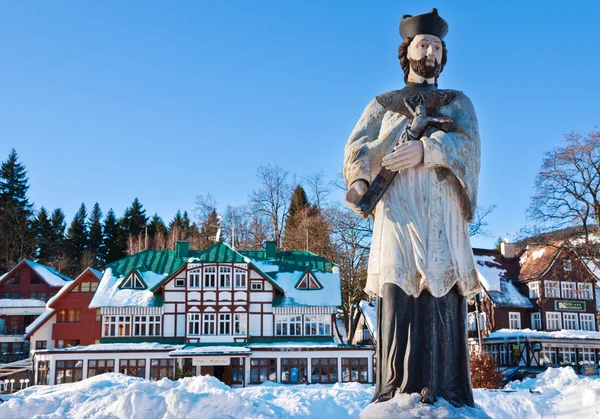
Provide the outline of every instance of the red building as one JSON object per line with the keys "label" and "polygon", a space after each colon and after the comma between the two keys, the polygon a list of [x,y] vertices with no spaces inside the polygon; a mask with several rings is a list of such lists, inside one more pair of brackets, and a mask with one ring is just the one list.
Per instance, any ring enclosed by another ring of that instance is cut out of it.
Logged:
{"label": "red building", "polygon": [[41,314],[45,311],[47,301],[58,293],[65,285],[69,284],[72,280],[54,269],[38,263],[27,260],[23,260],[0,278],[0,363],[9,362],[28,357],[28,343],[24,340],[25,329]]}
{"label": "red building", "polygon": [[[65,287],[53,298],[48,303],[46,311],[27,328],[25,339],[31,339],[31,349],[49,349],[92,344],[98,343],[101,336],[101,317],[99,309],[90,309],[89,304],[98,286],[102,273],[89,267],[71,283]],[[35,338],[32,337],[35,332]]]}

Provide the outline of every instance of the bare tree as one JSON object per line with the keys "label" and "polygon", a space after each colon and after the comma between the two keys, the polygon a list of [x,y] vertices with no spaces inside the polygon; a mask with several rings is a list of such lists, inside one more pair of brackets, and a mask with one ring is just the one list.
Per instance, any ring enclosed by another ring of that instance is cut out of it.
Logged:
{"label": "bare tree", "polygon": [[542,162],[542,166],[535,179],[535,194],[531,199],[531,204],[527,213],[528,217],[536,222],[539,231],[549,231],[574,226],[581,226],[585,242],[589,241],[590,233],[596,230],[600,222],[600,131],[594,130],[585,134],[572,132],[566,136],[566,145],[555,148],[546,153]]}
{"label": "bare tree", "polygon": [[310,199],[318,209],[321,209],[331,191],[331,184],[326,179],[325,173],[322,169],[309,175],[303,177],[303,182],[307,187],[308,191],[310,195]]}
{"label": "bare tree", "polygon": [[488,216],[496,209],[496,205],[490,205],[492,206],[485,207],[477,206],[475,214],[475,218],[469,225],[469,235],[473,236],[477,235],[489,237],[490,233],[486,228],[488,225],[486,218]]}
{"label": "bare tree", "polygon": [[270,221],[272,231],[271,235],[276,242],[278,247],[281,245],[281,236],[285,218],[287,214],[291,189],[287,179],[290,172],[276,165],[259,166],[256,175],[260,185],[259,189],[252,192],[250,196],[250,200],[254,213],[266,216]]}

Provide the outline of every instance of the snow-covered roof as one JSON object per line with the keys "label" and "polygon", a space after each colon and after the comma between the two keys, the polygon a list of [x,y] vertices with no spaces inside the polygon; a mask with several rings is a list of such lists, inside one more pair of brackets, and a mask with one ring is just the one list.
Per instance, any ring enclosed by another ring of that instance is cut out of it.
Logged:
{"label": "snow-covered roof", "polygon": [[518,291],[514,284],[510,281],[500,280],[500,291],[488,291],[487,293],[494,305],[502,307],[529,308],[533,308],[533,305],[529,299]]}
{"label": "snow-covered roof", "polygon": [[24,261],[49,285],[55,287],[61,287],[67,282],[73,281],[71,278],[59,272],[55,269],[39,263],[28,260]]}
{"label": "snow-covered roof", "polygon": [[129,289],[120,289],[119,285],[127,274],[118,277],[112,274],[112,268],[108,268],[104,273],[97,289],[90,303],[90,308],[107,307],[152,307],[159,306],[161,302],[150,290],[168,276],[165,274],[159,274],[149,271],[139,272],[148,288],[143,290]]}
{"label": "snow-covered roof", "polygon": [[0,299],[0,308],[21,308],[42,307],[46,307],[46,302],[40,300],[32,299]]}
{"label": "snow-covered roof", "polygon": [[220,346],[217,345],[213,346],[202,346],[198,347],[194,346],[186,346],[176,350],[170,352],[169,356],[181,356],[204,355],[229,354],[250,354],[251,352],[250,348],[243,346]]}
{"label": "snow-covered roof", "polygon": [[178,345],[164,344],[153,342],[144,342],[140,343],[112,343],[96,344],[84,346],[77,346],[62,348],[58,348],[36,351],[37,352],[118,352],[125,352],[154,351],[170,351],[182,348],[185,345]]}
{"label": "snow-covered roof", "polygon": [[335,348],[345,345],[340,345],[334,342],[297,342],[283,342],[261,343],[254,343],[247,345],[253,349],[259,349],[263,348],[265,349],[278,348],[282,349],[299,348]]}
{"label": "snow-covered roof", "polygon": [[47,308],[44,312],[35,319],[31,324],[26,327],[25,332],[25,338],[26,338],[31,334],[55,313],[54,309]]}
{"label": "snow-covered roof", "polygon": [[506,270],[502,268],[500,263],[496,261],[494,257],[490,255],[474,255],[478,277],[481,284],[487,291],[500,291],[500,280],[506,278]]}
{"label": "snow-covered roof", "polygon": [[371,332],[372,335],[375,336],[377,332],[376,309],[376,302],[374,301],[370,303],[364,300],[362,300],[359,304],[360,309],[363,314],[364,319],[367,326]]}
{"label": "snow-covered roof", "polygon": [[102,276],[102,273],[94,268],[87,268],[74,280],[66,284],[60,289],[58,293],[49,300],[48,299],[47,307],[51,307],[56,301],[73,288],[80,279],[86,272],[91,271],[99,280]]}
{"label": "snow-covered roof", "polygon": [[283,289],[285,294],[278,306],[341,306],[341,283],[339,272],[318,272],[312,271],[312,273],[323,287],[320,289],[298,289],[294,287],[305,274],[305,271],[296,271],[294,272],[283,272],[271,273],[270,275],[279,286]]}
{"label": "snow-covered roof", "polygon": [[519,338],[540,339],[544,338],[563,339],[595,339],[600,340],[600,332],[579,330],[568,330],[564,329],[562,330],[549,332],[547,331],[540,331],[528,329],[501,329],[491,333],[486,339],[513,338]]}

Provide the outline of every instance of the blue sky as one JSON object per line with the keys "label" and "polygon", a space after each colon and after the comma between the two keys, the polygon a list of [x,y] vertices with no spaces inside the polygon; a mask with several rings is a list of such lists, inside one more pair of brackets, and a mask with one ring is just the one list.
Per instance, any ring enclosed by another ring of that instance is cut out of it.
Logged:
{"label": "blue sky", "polygon": [[397,58],[399,16],[422,13],[435,6],[449,23],[448,62],[439,87],[463,90],[472,99],[478,113],[482,142],[482,156],[479,203],[498,207],[489,219],[492,238],[475,238],[475,246],[491,246],[496,237],[513,234],[526,224],[525,213],[543,153],[558,145],[570,130],[589,131],[599,123],[600,65],[597,42],[599,2],[527,1],[376,1],[135,2],[106,1],[0,2],[0,159],[4,160],[14,146],[28,169],[31,186],[29,194],[36,207],[62,208],[70,219],[82,201],[90,206],[97,201],[105,213],[112,206],[119,216],[137,195],[148,211],[170,220],[178,208],[192,210],[195,195],[212,193],[222,205],[243,203],[256,186],[255,171],[262,164],[276,163],[299,176],[323,169],[331,179],[341,170],[344,144],[365,105],[377,94],[404,86]]}

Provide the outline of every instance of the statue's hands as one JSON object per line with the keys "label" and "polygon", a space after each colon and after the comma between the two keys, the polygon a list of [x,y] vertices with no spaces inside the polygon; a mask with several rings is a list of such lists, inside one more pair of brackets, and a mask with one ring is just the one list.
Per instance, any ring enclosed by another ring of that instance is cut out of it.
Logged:
{"label": "statue's hands", "polygon": [[349,208],[355,212],[360,215],[364,215],[362,211],[358,206],[358,203],[367,190],[368,188],[368,183],[361,179],[360,179],[353,182],[350,186],[348,190],[345,195],[345,201]]}
{"label": "statue's hands", "polygon": [[424,154],[424,150],[423,143],[419,140],[399,144],[392,152],[384,157],[381,164],[387,169],[393,171],[399,171],[413,167],[423,162]]}

